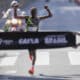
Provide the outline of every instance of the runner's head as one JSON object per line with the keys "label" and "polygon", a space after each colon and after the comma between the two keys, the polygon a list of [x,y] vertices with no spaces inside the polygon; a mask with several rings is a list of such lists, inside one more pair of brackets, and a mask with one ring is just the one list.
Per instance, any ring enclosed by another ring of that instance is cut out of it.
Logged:
{"label": "runner's head", "polygon": [[11,7],[19,7],[19,3],[15,0],[13,0],[11,3]]}
{"label": "runner's head", "polygon": [[37,15],[37,8],[33,7],[32,9],[31,7],[31,15],[32,17],[36,17]]}

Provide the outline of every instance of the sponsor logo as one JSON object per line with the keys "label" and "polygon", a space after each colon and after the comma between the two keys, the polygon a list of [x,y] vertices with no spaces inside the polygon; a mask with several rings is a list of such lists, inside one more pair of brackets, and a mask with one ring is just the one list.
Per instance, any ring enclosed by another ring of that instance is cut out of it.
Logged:
{"label": "sponsor logo", "polygon": [[49,35],[45,37],[44,40],[45,44],[67,44],[68,42],[66,39],[65,35]]}

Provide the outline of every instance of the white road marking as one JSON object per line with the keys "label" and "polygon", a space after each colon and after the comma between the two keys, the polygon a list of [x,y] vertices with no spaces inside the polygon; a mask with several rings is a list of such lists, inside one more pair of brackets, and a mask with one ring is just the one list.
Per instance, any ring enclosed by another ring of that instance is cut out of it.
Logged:
{"label": "white road marking", "polygon": [[37,51],[37,58],[36,65],[49,65],[50,61],[49,56],[50,58],[50,53],[47,51]]}
{"label": "white road marking", "polygon": [[14,66],[18,57],[19,56],[14,56],[16,57],[6,57],[2,59],[1,58],[0,66]]}
{"label": "white road marking", "polygon": [[61,12],[64,13],[67,11],[69,11],[73,14],[72,15],[76,16],[77,15],[76,11],[80,11],[80,7],[75,6],[77,7],[75,7],[71,6],[73,7],[68,6],[70,7],[60,7]]}
{"label": "white road marking", "polygon": [[6,56],[19,56],[20,55],[20,51],[14,50],[4,50],[6,51],[2,50],[1,49],[0,54],[6,54]]}
{"label": "white road marking", "polygon": [[71,6],[67,7],[60,7],[61,10],[70,11],[76,11],[80,10],[80,7],[74,6]]}
{"label": "white road marking", "polygon": [[14,74],[18,71],[14,70],[9,71],[5,72],[5,74]]}
{"label": "white road marking", "polygon": [[77,51],[70,51],[72,52],[68,52],[68,55],[70,62],[71,65],[80,65],[80,52],[79,51],[75,52]]}

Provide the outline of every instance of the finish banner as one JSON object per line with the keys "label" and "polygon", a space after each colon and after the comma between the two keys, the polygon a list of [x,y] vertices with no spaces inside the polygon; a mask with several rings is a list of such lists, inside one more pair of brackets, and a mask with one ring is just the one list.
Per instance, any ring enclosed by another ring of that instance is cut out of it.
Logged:
{"label": "finish banner", "polygon": [[68,47],[72,47],[76,45],[76,36],[71,32],[3,32],[1,33],[0,34],[0,49],[5,49],[3,50],[8,49],[35,49],[33,48],[40,49],[45,49],[50,48],[48,49],[53,48],[59,48]]}

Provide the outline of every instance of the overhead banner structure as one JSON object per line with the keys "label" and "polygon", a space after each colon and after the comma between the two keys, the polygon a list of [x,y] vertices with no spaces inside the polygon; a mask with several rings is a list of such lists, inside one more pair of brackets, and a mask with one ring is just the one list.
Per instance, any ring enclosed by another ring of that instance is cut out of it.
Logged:
{"label": "overhead banner structure", "polygon": [[3,50],[8,49],[29,49],[33,48],[40,49],[55,48],[70,47],[77,45],[76,44],[76,36],[71,32],[5,32],[7,33],[3,32],[1,33],[0,34],[0,49],[5,49]]}

